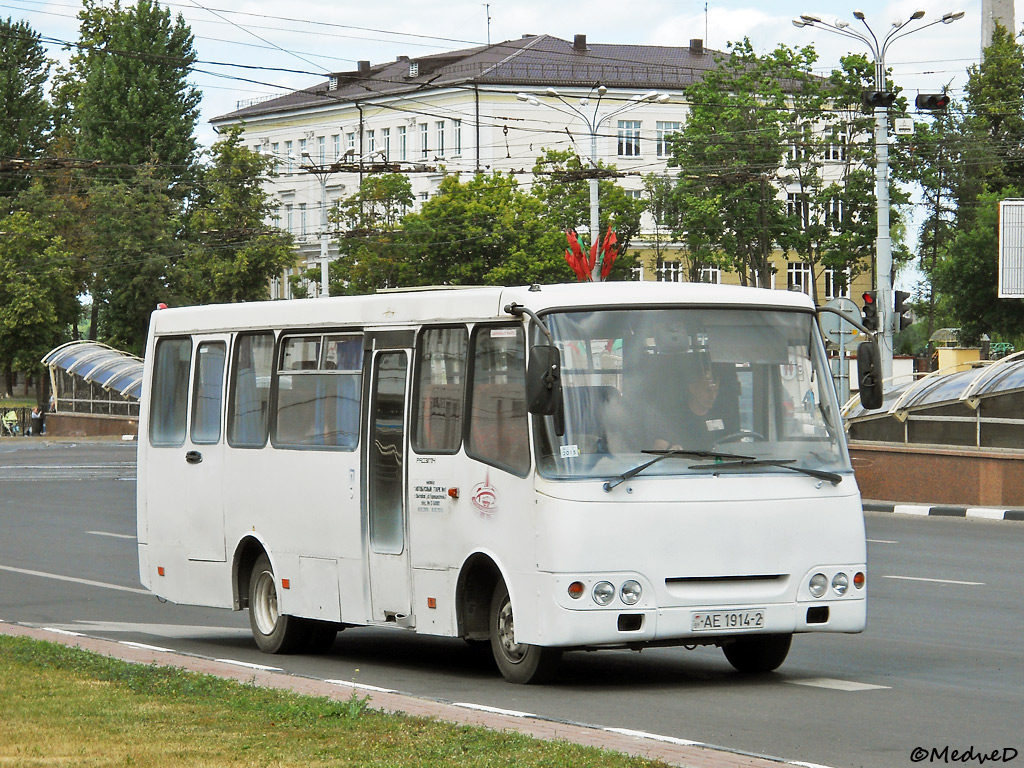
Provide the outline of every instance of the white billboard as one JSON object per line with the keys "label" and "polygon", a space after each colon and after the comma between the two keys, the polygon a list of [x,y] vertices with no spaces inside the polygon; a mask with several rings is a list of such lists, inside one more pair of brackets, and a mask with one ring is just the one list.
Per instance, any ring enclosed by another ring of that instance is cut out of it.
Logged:
{"label": "white billboard", "polygon": [[1008,199],[1000,202],[999,215],[999,261],[998,294],[999,298],[1024,298],[1024,199]]}

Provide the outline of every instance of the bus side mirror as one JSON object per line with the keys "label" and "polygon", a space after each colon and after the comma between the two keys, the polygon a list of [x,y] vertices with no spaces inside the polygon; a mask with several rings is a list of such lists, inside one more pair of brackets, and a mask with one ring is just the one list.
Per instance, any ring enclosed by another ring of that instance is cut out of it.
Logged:
{"label": "bus side mirror", "polygon": [[557,413],[562,400],[560,357],[557,347],[549,345],[539,345],[532,347],[527,372],[527,402],[529,412],[538,415],[553,415]]}
{"label": "bus side mirror", "polygon": [[883,383],[880,362],[880,353],[876,341],[865,341],[858,346],[857,355],[859,388],[861,405],[866,409],[876,409],[881,407],[883,403]]}

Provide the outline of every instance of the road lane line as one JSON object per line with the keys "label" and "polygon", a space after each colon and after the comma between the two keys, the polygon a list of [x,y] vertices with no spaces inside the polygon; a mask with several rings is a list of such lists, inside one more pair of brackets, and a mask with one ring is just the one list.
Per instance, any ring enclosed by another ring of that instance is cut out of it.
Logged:
{"label": "road lane line", "polygon": [[685,746],[709,746],[702,742],[686,739],[655,734],[636,730],[621,728],[606,727],[601,730],[608,732],[638,738],[651,740]]}
{"label": "road lane line", "polygon": [[85,637],[85,635],[81,633],[76,632],[52,627],[41,627],[45,631],[52,632],[57,634],[74,637]]}
{"label": "road lane line", "polygon": [[878,685],[838,679],[824,678],[810,678],[806,679],[789,679],[784,681],[793,684],[837,690],[846,691],[891,690],[891,686]]}
{"label": "road lane line", "polygon": [[890,544],[897,544],[900,542],[893,540],[885,540],[871,539],[867,539],[867,543]]}
{"label": "road lane line", "polygon": [[136,536],[135,535],[121,534],[109,532],[99,531],[87,531],[86,533],[93,535],[117,538],[135,540]]}
{"label": "road lane line", "polygon": [[465,708],[473,710],[522,718],[537,718],[535,714],[483,705],[463,702],[454,702],[453,706]]}
{"label": "road lane line", "polygon": [[985,586],[986,584],[982,582],[966,581],[952,580],[931,578],[893,575],[883,575],[883,578],[898,580],[903,580],[954,585],[975,586]]}
{"label": "road lane line", "polygon": [[6,571],[26,575],[34,576],[84,585],[126,592],[143,595],[153,595],[149,590],[118,585],[56,574],[8,566],[0,565],[0,571]]}
{"label": "road lane line", "polygon": [[394,693],[399,694],[402,692],[392,689],[384,688],[376,686],[337,679],[328,679],[323,682],[335,685],[344,686],[361,690],[383,693]]}
{"label": "road lane line", "polygon": [[282,668],[252,663],[229,659],[220,658],[214,660],[218,662],[236,666],[262,671],[283,672]]}

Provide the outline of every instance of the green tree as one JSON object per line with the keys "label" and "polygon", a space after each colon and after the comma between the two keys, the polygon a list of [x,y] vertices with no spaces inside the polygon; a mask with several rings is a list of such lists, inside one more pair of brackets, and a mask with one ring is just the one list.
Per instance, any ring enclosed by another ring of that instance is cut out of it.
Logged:
{"label": "green tree", "polygon": [[[757,57],[748,38],[741,43],[730,45],[729,56],[718,56],[715,67],[685,92],[692,108],[680,138],[673,143],[669,165],[681,168],[675,195],[682,228],[676,235],[690,238],[721,251],[744,284],[770,285],[771,268],[770,257],[784,233],[792,225],[777,194],[785,154],[789,105],[784,84],[788,82],[776,65],[782,53],[765,58]],[[713,211],[708,210],[707,200],[718,201]]]}
{"label": "green tree", "polygon": [[[584,166],[580,158],[574,152],[547,149],[533,167],[534,180],[532,194],[543,203],[548,224],[562,233],[572,229],[579,233],[581,246],[586,250],[590,247],[589,229],[590,223],[590,177],[594,170]],[[628,252],[631,241],[640,231],[642,215],[647,206],[646,201],[632,197],[613,180],[617,173],[616,168],[598,161],[599,230],[603,239],[609,227],[615,232],[619,255],[607,279],[626,279],[635,260]],[[559,253],[564,252],[564,239]]]}
{"label": "green tree", "polygon": [[159,303],[179,304],[171,288],[171,280],[178,261],[180,245],[176,238],[180,223],[178,203],[168,193],[166,184],[153,166],[145,165],[131,180],[109,183],[94,182],[91,188],[89,216],[94,228],[87,244],[96,273],[103,278],[92,285],[93,314],[103,329],[98,335],[94,323],[90,335],[125,351],[143,354],[150,315]]}
{"label": "green tree", "polygon": [[987,192],[978,197],[970,226],[959,227],[948,252],[956,257],[948,257],[939,262],[935,276],[936,286],[948,299],[948,307],[960,330],[960,340],[964,343],[974,343],[985,333],[1011,337],[1024,333],[1024,299],[998,299],[998,233],[999,201],[1005,197],[1021,197],[1021,193],[1016,187],[1008,187],[998,192]]}
{"label": "green tree", "polygon": [[464,183],[457,174],[444,176],[436,194],[424,203],[420,211],[406,216],[404,223],[405,240],[414,246],[406,257],[415,260],[415,284],[494,285],[540,282],[564,282],[573,280],[572,272],[564,260],[565,238],[563,231],[553,228],[545,216],[546,210],[540,199],[520,190],[513,175],[495,172],[489,175],[477,174]]}
{"label": "green tree", "polygon": [[291,235],[266,224],[273,214],[271,202],[261,183],[272,170],[273,161],[242,146],[242,126],[234,126],[211,148],[211,163],[199,169],[196,194],[185,217],[182,235],[182,256],[174,273],[174,285],[181,300],[190,304],[239,302],[266,299],[268,281],[295,262]]}
{"label": "green tree", "polygon": [[[330,214],[330,219],[340,230],[338,258],[329,265],[330,295],[348,295],[372,293],[378,289],[406,285],[414,281],[414,271],[407,257],[410,247],[403,239],[401,230],[402,218],[412,205],[414,200],[411,184],[407,176],[396,173],[371,174],[363,179],[359,191],[340,202]],[[320,281],[320,270],[310,270],[305,277],[313,282]]]}
{"label": "green tree", "polygon": [[[45,95],[45,87],[50,71],[50,63],[45,55],[40,36],[24,21],[14,22],[10,18],[0,21],[0,164],[12,159],[31,160],[39,157],[46,145],[52,121],[51,109]],[[4,205],[8,204],[12,192],[28,187],[29,175],[7,172],[0,176],[0,194],[6,198]]]}
{"label": "green tree", "polygon": [[67,68],[59,71],[55,88],[65,131],[73,139],[75,156],[110,164],[122,178],[126,167],[131,168],[155,161],[167,182],[175,184],[190,177],[196,158],[198,145],[194,135],[201,93],[188,82],[189,70],[196,60],[192,34],[180,13],[173,21],[170,12],[152,0],[139,0],[133,7],[122,7],[120,0],[108,5],[98,0],[83,0],[78,47]]}
{"label": "green tree", "polygon": [[71,289],[73,284],[71,255],[45,219],[39,219],[29,211],[17,210],[0,216],[0,289],[0,367],[5,373],[9,384],[13,370],[29,373],[41,373],[40,358],[64,339],[69,325],[75,321],[78,308]]}

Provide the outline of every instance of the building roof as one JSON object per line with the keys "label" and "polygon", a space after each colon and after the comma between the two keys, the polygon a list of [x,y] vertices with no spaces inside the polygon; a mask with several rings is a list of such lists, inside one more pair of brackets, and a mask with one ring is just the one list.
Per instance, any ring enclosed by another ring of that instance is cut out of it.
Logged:
{"label": "building roof", "polygon": [[691,40],[689,46],[681,47],[587,43],[585,35],[577,35],[573,42],[548,35],[527,35],[521,39],[413,58],[401,57],[392,62],[374,65],[361,61],[358,70],[331,74],[329,80],[308,88],[246,106],[210,120],[216,123],[318,106],[331,102],[347,103],[384,96],[399,96],[429,89],[477,86],[532,86],[591,87],[599,83],[611,88],[652,89],[682,89],[699,80],[715,63],[715,52],[705,49],[700,39]]}

